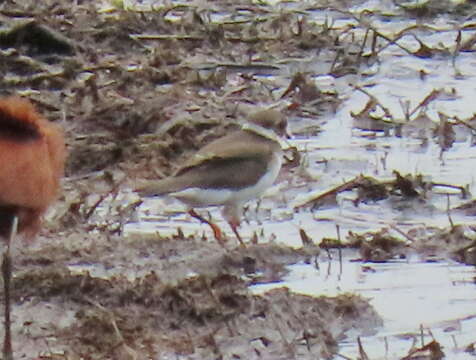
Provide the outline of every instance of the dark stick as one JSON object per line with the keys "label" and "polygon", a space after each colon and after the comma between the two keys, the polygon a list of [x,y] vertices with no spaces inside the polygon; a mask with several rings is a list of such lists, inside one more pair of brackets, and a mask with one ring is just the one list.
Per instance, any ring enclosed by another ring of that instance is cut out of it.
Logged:
{"label": "dark stick", "polygon": [[16,235],[18,226],[18,218],[15,214],[12,219],[12,224],[10,236],[7,239],[6,243],[6,247],[3,258],[2,267],[2,273],[4,281],[4,295],[5,299],[4,317],[5,321],[4,324],[5,332],[4,336],[3,353],[3,360],[13,360],[13,353],[11,337],[11,298],[10,294],[11,286],[12,272],[12,268],[10,252],[10,245],[13,239]]}
{"label": "dark stick", "polygon": [[4,312],[4,326],[5,332],[4,336],[3,353],[3,358],[6,360],[13,360],[12,352],[11,335],[10,302],[10,294],[11,272],[11,260],[8,248],[9,248],[7,244],[7,249],[4,254],[3,258],[2,267],[2,271],[4,282],[4,299],[5,303]]}

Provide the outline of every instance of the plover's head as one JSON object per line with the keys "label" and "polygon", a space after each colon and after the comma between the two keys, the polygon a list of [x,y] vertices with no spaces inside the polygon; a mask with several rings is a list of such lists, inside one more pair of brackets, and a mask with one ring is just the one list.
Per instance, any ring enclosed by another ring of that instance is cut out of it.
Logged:
{"label": "plover's head", "polygon": [[250,114],[248,117],[249,121],[262,127],[266,129],[273,130],[278,136],[282,137],[289,138],[288,129],[288,124],[287,119],[284,115],[283,112],[276,109],[263,109]]}
{"label": "plover's head", "polygon": [[247,120],[240,123],[241,129],[244,130],[252,131],[260,135],[277,142],[283,149],[290,147],[290,144],[285,140],[290,138],[288,131],[288,123],[286,118],[282,112],[276,109],[263,109],[251,113],[247,116]]}

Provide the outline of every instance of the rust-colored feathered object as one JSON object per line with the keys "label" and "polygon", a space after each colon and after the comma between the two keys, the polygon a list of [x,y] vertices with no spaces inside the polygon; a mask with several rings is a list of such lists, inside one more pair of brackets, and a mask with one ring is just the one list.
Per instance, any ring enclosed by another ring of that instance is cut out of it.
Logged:
{"label": "rust-colored feathered object", "polygon": [[11,272],[10,243],[17,233],[22,233],[26,237],[31,238],[38,232],[42,215],[51,203],[56,199],[59,189],[59,182],[63,172],[66,153],[63,133],[59,127],[40,116],[30,102],[18,97],[0,98],[0,236],[6,240],[6,248],[3,258],[2,271],[4,279],[5,297],[5,336],[3,352],[3,359],[13,359],[11,343],[10,324],[10,290]]}

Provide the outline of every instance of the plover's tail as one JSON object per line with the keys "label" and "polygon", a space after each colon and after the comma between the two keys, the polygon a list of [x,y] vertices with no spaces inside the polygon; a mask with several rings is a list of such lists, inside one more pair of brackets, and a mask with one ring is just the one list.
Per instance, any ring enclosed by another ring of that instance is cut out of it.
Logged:
{"label": "plover's tail", "polygon": [[148,180],[141,183],[137,185],[135,191],[139,196],[144,197],[148,197],[164,195],[182,190],[186,187],[185,180],[180,177],[169,177],[164,179],[156,180]]}

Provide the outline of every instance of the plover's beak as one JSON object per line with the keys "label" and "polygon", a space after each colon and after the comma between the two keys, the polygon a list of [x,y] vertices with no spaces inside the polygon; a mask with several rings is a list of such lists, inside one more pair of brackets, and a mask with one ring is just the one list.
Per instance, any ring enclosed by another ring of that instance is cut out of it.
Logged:
{"label": "plover's beak", "polygon": [[280,144],[282,149],[284,150],[295,147],[296,146],[292,144],[288,141],[292,139],[292,136],[288,134],[286,134],[286,137],[281,139],[280,140]]}
{"label": "plover's beak", "polygon": [[287,125],[285,129],[284,128],[284,132],[283,137],[288,140],[293,138],[293,137],[288,125]]}
{"label": "plover's beak", "polygon": [[289,141],[289,140],[293,139],[293,136],[290,130],[288,125],[286,123],[286,127],[282,130],[281,135],[280,137],[279,135],[279,141],[282,148],[282,149],[286,149],[294,147]]}

